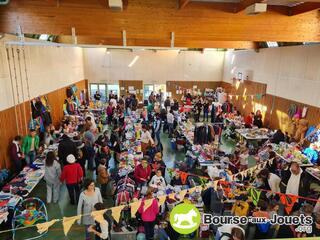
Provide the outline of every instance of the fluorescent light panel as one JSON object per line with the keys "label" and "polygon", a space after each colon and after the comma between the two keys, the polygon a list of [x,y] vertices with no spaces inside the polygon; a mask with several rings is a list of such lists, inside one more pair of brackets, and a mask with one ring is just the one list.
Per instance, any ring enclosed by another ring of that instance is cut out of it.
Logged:
{"label": "fluorescent light panel", "polygon": [[129,67],[131,68],[136,62],[139,58],[140,57],[136,55],[135,57],[128,66]]}

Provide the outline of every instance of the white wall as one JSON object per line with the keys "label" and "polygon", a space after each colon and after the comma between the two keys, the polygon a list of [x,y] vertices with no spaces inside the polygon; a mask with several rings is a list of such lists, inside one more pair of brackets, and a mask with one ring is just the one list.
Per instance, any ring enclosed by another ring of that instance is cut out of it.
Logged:
{"label": "white wall", "polygon": [[[11,67],[11,72],[13,79],[14,92],[16,104],[18,101],[17,92],[20,94],[19,102],[28,101],[26,74],[29,80],[30,97],[33,98],[69,85],[84,79],[83,66],[83,52],[81,48],[72,48],[40,46],[25,46],[26,70],[25,70],[22,51],[21,47],[14,46],[14,60],[12,56],[11,47],[9,52]],[[0,110],[6,109],[10,107],[14,106],[11,82],[9,72],[9,67],[4,42],[10,40],[17,40],[11,36],[7,36],[0,40],[0,100]],[[19,63],[17,51],[16,51],[19,47],[20,51],[20,68],[19,67]],[[15,62],[17,81],[15,81],[14,66],[13,68]],[[21,86],[23,86],[24,95],[24,99],[23,99]],[[21,71],[22,79],[20,76],[20,69]]]}
{"label": "white wall", "polygon": [[[203,53],[195,51],[181,51],[181,52],[170,50],[156,51],[136,51],[132,52],[128,50],[110,50],[110,54],[107,54],[105,48],[93,48],[89,49],[84,49],[84,68],[85,78],[94,83],[116,83],[120,80],[142,80],[146,83],[165,83],[170,80],[179,80],[192,81],[196,80],[201,81],[221,81],[223,68],[224,56],[224,52],[212,51],[206,51]],[[140,57],[131,68],[128,66],[136,56]]]}
{"label": "white wall", "polygon": [[307,46],[298,46],[262,49],[258,53],[252,50],[244,51],[228,51],[226,54],[224,69],[223,80],[231,83],[233,77],[238,75],[236,74],[241,71],[245,77],[247,73],[252,76],[248,79],[250,80],[267,84],[267,93],[288,99],[319,107],[320,107],[320,45],[311,45]]}

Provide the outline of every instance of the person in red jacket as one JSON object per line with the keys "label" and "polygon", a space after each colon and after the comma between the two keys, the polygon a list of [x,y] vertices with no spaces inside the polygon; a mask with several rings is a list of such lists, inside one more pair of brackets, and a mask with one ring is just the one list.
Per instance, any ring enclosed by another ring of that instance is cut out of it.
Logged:
{"label": "person in red jacket", "polygon": [[254,113],[252,112],[247,116],[246,116],[244,120],[245,122],[245,128],[252,128],[253,123]]}
{"label": "person in red jacket", "polygon": [[79,163],[76,163],[76,159],[74,155],[70,154],[71,155],[68,155],[66,160],[69,164],[64,166],[60,178],[61,182],[66,182],[66,184],[68,191],[70,199],[70,203],[73,205],[77,204],[80,194],[80,184],[82,180],[83,176],[83,171]]}
{"label": "person in red jacket", "polygon": [[135,179],[138,186],[138,187],[147,186],[147,182],[150,180],[151,174],[151,168],[149,164],[148,163],[147,158],[146,160],[145,158],[141,160],[141,164],[140,164],[135,167],[134,174]]}
{"label": "person in red jacket", "polygon": [[151,189],[149,189],[147,193],[145,198],[142,201],[138,210],[138,211],[141,215],[141,219],[142,219],[145,231],[146,240],[150,240],[154,239],[154,229],[156,218],[159,213],[159,206],[158,202],[154,197],[153,199],[153,194]]}

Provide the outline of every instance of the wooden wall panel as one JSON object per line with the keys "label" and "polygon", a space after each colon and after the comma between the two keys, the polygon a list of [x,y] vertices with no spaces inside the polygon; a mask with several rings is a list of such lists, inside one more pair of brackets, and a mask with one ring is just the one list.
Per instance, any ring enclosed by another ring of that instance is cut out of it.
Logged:
{"label": "wooden wall panel", "polygon": [[[320,121],[320,109],[316,107],[305,104],[291,100],[268,94],[266,94],[260,101],[254,98],[253,102],[249,97],[246,102],[242,97],[239,97],[238,100],[234,97],[232,97],[232,102],[238,109],[242,114],[247,115],[252,111],[258,108],[263,108],[263,115],[264,125],[273,129],[279,129],[279,128],[292,134],[292,121],[289,117],[287,113],[291,104],[295,104],[296,106],[301,108],[305,106],[309,108],[306,116],[306,118],[309,122],[309,125],[318,125]],[[266,85],[264,84],[253,82],[249,82],[245,81],[237,90],[234,85],[224,82],[220,85],[225,88],[228,93],[242,95],[245,88],[247,88],[247,94],[263,93],[266,89]]]}
{"label": "wooden wall panel", "polygon": [[[143,93],[141,93],[141,90],[143,90],[143,81],[141,80],[119,80],[120,95],[122,96],[122,95],[126,96],[128,94],[129,86],[134,87],[134,91],[135,89],[137,91],[136,96],[137,97],[139,101],[143,101]],[[124,90],[120,90],[123,88],[124,88]]]}
{"label": "wooden wall panel", "polygon": [[[24,103],[17,106],[16,108],[17,114],[16,118],[14,107],[1,111],[0,112],[0,169],[5,168],[10,168],[11,165],[8,152],[8,148],[9,144],[15,136],[19,134],[23,136],[27,135],[28,129],[28,125],[31,116],[31,112],[30,101]],[[63,115],[63,102],[66,97],[66,87],[62,88],[46,94],[48,98],[51,109],[51,116],[54,124],[56,124],[62,119]],[[78,91],[78,98],[81,90],[85,90],[87,94],[87,80],[83,80],[75,84],[77,85]],[[26,116],[26,125],[25,123],[24,116]],[[17,131],[16,122],[18,123],[18,129]]]}
{"label": "wooden wall panel", "polygon": [[171,92],[172,94],[172,98],[180,101],[182,96],[181,94],[176,94],[177,86],[181,87],[183,89],[193,89],[193,86],[196,85],[198,90],[199,88],[202,93],[203,93],[206,88],[215,89],[221,85],[221,82],[207,81],[200,81],[194,80],[196,81],[167,81],[166,84],[166,88],[167,92]]}

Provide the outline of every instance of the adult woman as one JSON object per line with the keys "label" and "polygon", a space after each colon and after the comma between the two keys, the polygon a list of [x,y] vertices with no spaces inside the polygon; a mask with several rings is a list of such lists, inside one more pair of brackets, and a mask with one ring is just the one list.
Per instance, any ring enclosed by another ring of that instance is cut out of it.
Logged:
{"label": "adult woman", "polygon": [[260,110],[257,110],[255,116],[254,114],[254,118],[253,125],[257,126],[258,128],[262,128],[263,123],[262,122],[262,115]]}
{"label": "adult woman", "polygon": [[208,121],[209,115],[209,103],[207,99],[206,99],[203,105],[203,113],[204,113],[203,117],[203,121],[205,121],[206,118],[206,121]]}
{"label": "adult woman", "polygon": [[141,146],[143,154],[146,155],[148,147],[151,145],[149,144],[154,145],[154,141],[151,136],[150,132],[148,130],[146,125],[143,125],[142,127],[141,142]]}
{"label": "adult woman", "polygon": [[57,160],[56,159],[55,152],[51,151],[47,153],[45,163],[45,173],[44,178],[46,182],[47,194],[47,203],[51,203],[53,197],[53,203],[57,203],[59,198],[60,188],[60,183],[59,179],[61,174],[61,167]]}
{"label": "adult woman", "polygon": [[144,158],[141,160],[141,164],[137,165],[135,168],[134,173],[134,177],[136,181],[138,187],[146,186],[148,181],[150,180],[151,174],[151,168],[146,158]]}
{"label": "adult woman", "polygon": [[79,163],[76,163],[76,159],[74,155],[71,154],[67,156],[67,160],[68,164],[63,167],[62,173],[60,178],[61,182],[66,182],[66,184],[68,191],[70,199],[70,202],[73,206],[78,201],[80,192],[80,188],[79,185],[83,177],[83,172],[81,167]]}
{"label": "adult woman", "polygon": [[[77,213],[79,215],[81,214],[86,215],[82,217],[82,222],[85,226],[86,239],[90,239],[89,226],[95,224],[94,220],[91,216],[90,213],[94,210],[94,206],[96,203],[103,202],[101,194],[99,188],[96,188],[95,185],[94,181],[91,179],[85,179],[84,182],[84,190],[80,195],[78,204]],[[79,219],[78,224],[82,223]]]}
{"label": "adult woman", "polygon": [[[146,196],[142,201],[138,211],[141,215],[145,231],[146,240],[150,240],[153,239],[154,235],[154,231],[155,221],[157,216],[159,212],[159,208],[158,201],[154,198],[153,197],[152,191],[150,188],[147,192]],[[147,204],[150,202],[151,200],[151,204]]]}

